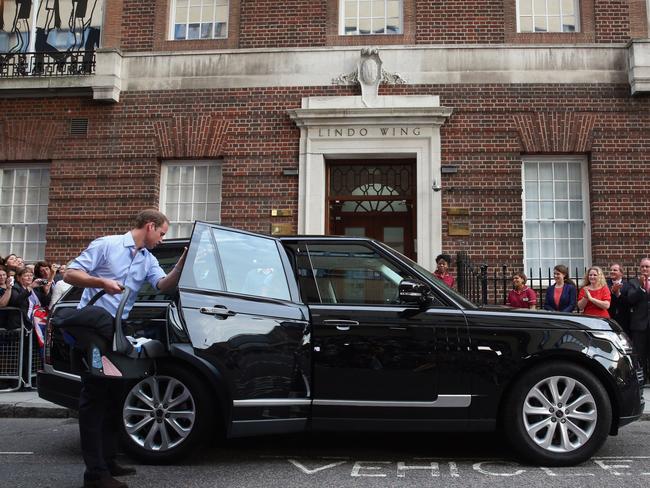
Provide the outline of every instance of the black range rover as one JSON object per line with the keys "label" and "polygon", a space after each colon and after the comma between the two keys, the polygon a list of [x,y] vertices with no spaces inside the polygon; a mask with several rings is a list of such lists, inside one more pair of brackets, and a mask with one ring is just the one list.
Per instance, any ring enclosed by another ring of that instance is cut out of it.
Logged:
{"label": "black range rover", "polygon": [[[130,335],[155,338],[164,342],[167,355],[156,360],[156,375],[130,383],[123,401],[122,441],[129,454],[146,462],[174,462],[217,431],[231,437],[316,430],[431,431],[484,431],[501,428],[519,456],[542,465],[572,465],[586,460],[622,426],[637,419],[643,411],[642,377],[631,354],[629,341],[615,322],[585,316],[534,311],[480,309],[433,277],[430,273],[384,244],[366,238],[300,237],[273,238],[197,221],[176,296],[163,296],[146,285],[124,326]],[[45,365],[37,380],[40,397],[76,410],[79,388],[75,355],[58,330],[49,330]],[[172,268],[187,241],[166,241],[154,251],[163,267]],[[54,309],[53,316],[62,307],[76,306],[82,290],[72,289]]]}

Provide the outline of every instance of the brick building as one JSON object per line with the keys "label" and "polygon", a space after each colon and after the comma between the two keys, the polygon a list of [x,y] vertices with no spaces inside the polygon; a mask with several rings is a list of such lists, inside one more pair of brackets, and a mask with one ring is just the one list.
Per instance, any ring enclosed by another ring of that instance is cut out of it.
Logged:
{"label": "brick building", "polygon": [[28,258],[69,259],[97,235],[128,230],[134,210],[149,206],[160,207],[173,220],[172,235],[187,235],[195,218],[262,232],[369,235],[386,241],[430,268],[437,252],[465,250],[475,259],[492,265],[543,268],[562,262],[575,268],[618,260],[630,266],[650,251],[646,197],[650,184],[650,79],[649,0],[284,0],[60,0],[0,1],[0,255],[11,250]]}

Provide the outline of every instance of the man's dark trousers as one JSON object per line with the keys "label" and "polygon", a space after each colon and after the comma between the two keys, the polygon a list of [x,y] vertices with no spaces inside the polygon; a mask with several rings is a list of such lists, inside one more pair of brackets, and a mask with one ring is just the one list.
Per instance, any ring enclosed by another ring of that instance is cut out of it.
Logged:
{"label": "man's dark trousers", "polygon": [[82,382],[79,404],[79,423],[82,455],[86,466],[85,479],[95,479],[110,476],[108,465],[116,461],[118,434],[122,422],[121,404],[124,393],[124,381],[117,379],[109,379],[94,377],[84,372],[81,376]]}

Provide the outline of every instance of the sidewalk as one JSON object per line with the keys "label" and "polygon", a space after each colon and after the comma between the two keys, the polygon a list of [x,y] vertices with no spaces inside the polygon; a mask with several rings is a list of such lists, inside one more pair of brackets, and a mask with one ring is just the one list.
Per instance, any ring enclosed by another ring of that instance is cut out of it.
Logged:
{"label": "sidewalk", "polygon": [[[42,399],[38,395],[36,390],[5,393],[0,393],[0,418],[14,417],[15,418],[58,418],[77,417],[75,412]],[[641,420],[650,420],[650,387],[646,385],[644,389],[644,397],[646,401],[644,411]]]}
{"label": "sidewalk", "polygon": [[76,412],[70,410],[42,399],[38,395],[36,389],[13,392],[0,392],[0,418],[64,418],[76,416]]}

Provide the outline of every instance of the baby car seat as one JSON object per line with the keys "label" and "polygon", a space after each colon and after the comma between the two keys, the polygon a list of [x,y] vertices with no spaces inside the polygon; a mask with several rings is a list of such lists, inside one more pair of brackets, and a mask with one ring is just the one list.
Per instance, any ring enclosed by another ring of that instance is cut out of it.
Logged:
{"label": "baby car seat", "polygon": [[[124,286],[121,299],[114,318],[104,308],[93,305],[99,298],[105,294],[103,290],[97,293],[86,306],[80,309],[57,307],[49,320],[52,327],[61,329],[64,335],[72,338],[74,351],[81,353],[85,372],[98,377],[122,379],[138,379],[155,374],[155,358],[165,356],[165,347],[161,341],[155,340],[137,341],[137,347],[125,336],[122,327],[122,314],[129,296],[132,291]],[[71,354],[71,360],[74,360],[75,354]]]}

